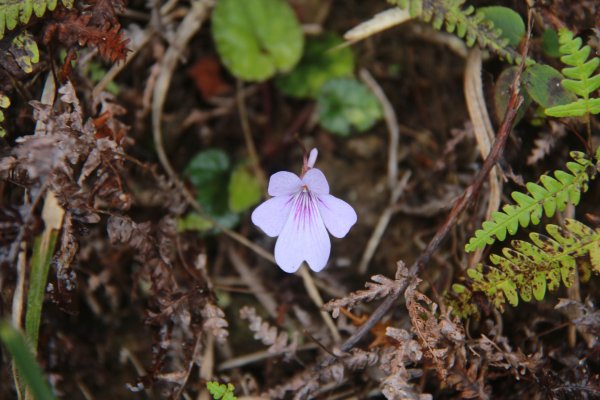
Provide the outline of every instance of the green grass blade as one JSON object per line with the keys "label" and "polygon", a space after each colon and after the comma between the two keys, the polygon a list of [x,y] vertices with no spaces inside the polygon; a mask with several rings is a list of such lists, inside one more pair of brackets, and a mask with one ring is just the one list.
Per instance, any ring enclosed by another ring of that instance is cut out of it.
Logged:
{"label": "green grass blade", "polygon": [[48,273],[59,231],[53,230],[38,236],[34,242],[29,281],[29,286],[27,302],[27,308],[25,325],[27,334],[34,350],[37,348],[41,315]]}
{"label": "green grass blade", "polygon": [[0,339],[4,344],[12,356],[20,376],[24,381],[33,396],[34,400],[54,400],[56,399],[47,383],[39,366],[23,334],[22,334],[6,321],[0,321]]}

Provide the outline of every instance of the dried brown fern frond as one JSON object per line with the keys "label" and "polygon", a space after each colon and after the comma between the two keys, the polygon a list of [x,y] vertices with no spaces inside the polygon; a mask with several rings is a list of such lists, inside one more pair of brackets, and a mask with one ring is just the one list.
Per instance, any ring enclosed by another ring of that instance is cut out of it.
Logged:
{"label": "dried brown fern frond", "polygon": [[254,334],[254,338],[260,340],[264,344],[269,346],[268,352],[274,354],[281,354],[290,357],[295,354],[298,344],[299,334],[296,330],[291,339],[291,341],[287,332],[279,332],[277,328],[264,321],[261,317],[257,315],[256,311],[253,307],[245,306],[240,311],[241,318],[249,322],[249,328]]}
{"label": "dried brown fern frond", "polygon": [[341,308],[352,308],[358,304],[379,299],[398,292],[402,288],[405,281],[409,276],[408,271],[403,262],[399,261],[397,266],[397,270],[395,275],[395,279],[390,279],[382,275],[376,275],[371,278],[373,282],[367,282],[365,285],[366,289],[354,292],[345,297],[330,301],[323,306],[323,310],[330,311],[335,319],[339,316]]}

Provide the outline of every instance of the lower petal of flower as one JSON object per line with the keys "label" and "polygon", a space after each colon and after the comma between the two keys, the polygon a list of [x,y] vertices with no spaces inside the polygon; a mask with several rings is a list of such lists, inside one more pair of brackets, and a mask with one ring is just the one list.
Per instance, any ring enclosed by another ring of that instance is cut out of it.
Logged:
{"label": "lower petal of flower", "polygon": [[321,270],[326,266],[330,253],[330,239],[318,209],[315,196],[308,192],[301,192],[295,197],[291,211],[275,246],[275,259],[278,265],[286,272],[293,273],[301,266],[302,262],[306,261],[311,269],[317,272]]}

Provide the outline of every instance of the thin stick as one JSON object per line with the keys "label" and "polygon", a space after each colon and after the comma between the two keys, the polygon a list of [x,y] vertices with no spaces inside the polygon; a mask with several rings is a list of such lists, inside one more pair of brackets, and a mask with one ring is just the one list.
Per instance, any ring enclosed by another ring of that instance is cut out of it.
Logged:
{"label": "thin stick", "polygon": [[304,285],[310,298],[321,311],[320,312],[321,316],[329,329],[335,342],[337,343],[341,342],[341,337],[333,320],[328,312],[322,310],[323,305],[323,301],[311,275],[309,270],[305,263],[299,268],[299,273],[303,279]]}
{"label": "thin stick", "polygon": [[[230,358],[218,365],[217,370],[220,371],[236,368],[240,367],[266,359],[274,357],[278,357],[281,355],[276,353],[272,353],[266,350],[256,352],[239,356],[235,358]],[[297,352],[309,350],[313,350],[319,348],[317,344],[311,342],[298,347]]]}
{"label": "thin stick", "polygon": [[410,176],[410,173],[405,174],[400,182],[397,181],[398,171],[397,151],[399,143],[400,130],[397,117],[393,107],[381,87],[366,69],[361,69],[359,74],[361,79],[368,87],[378,100],[382,107],[389,135],[388,156],[388,185],[390,194],[389,205],[382,213],[376,225],[368,242],[358,267],[359,274],[363,275],[367,272],[368,266],[374,255],[384,233],[394,212],[393,206],[397,202],[403,191]]}
{"label": "thin stick", "polygon": [[381,105],[383,110],[385,120],[389,135],[388,156],[388,185],[390,192],[394,191],[397,185],[398,168],[397,153],[399,142],[400,131],[397,117],[393,107],[381,87],[366,69],[361,69],[359,75],[362,80],[369,88],[375,96]]}
{"label": "thin stick", "polygon": [[236,270],[250,289],[252,294],[254,294],[259,301],[272,318],[277,319],[278,315],[277,310],[277,303],[274,298],[266,289],[262,284],[259,276],[250,269],[250,268],[235,250],[232,246],[228,246],[227,253],[229,259]]}

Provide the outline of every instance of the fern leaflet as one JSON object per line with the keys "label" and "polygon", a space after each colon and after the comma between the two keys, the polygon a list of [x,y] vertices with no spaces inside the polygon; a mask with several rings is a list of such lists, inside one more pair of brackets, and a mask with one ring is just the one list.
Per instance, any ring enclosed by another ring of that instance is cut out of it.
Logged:
{"label": "fern leaflet", "polygon": [[463,317],[476,314],[478,309],[472,304],[472,294],[478,292],[484,294],[496,308],[502,310],[506,301],[513,306],[518,306],[518,297],[527,302],[534,298],[539,301],[543,299],[547,290],[553,291],[559,287],[561,280],[567,288],[572,285],[574,275],[577,271],[577,258],[589,256],[589,268],[583,271],[583,276],[589,277],[591,273],[600,274],[600,229],[595,230],[576,220],[566,219],[564,228],[550,224],[545,227],[549,236],[536,233],[530,233],[531,242],[516,240],[511,242],[512,247],[502,249],[502,255],[493,254],[489,258],[494,266],[484,266],[480,264],[475,268],[466,271],[470,281],[467,285],[453,284],[454,298],[450,300],[456,313]]}
{"label": "fern leaflet", "polygon": [[561,80],[564,88],[576,94],[579,98],[577,101],[567,104],[551,107],[545,110],[546,115],[557,117],[578,117],[587,115],[600,113],[600,98],[590,98],[590,94],[596,91],[600,86],[600,74],[592,75],[598,67],[600,61],[600,57],[593,57],[588,60],[591,49],[588,45],[582,47],[582,42],[581,38],[574,38],[573,33],[567,29],[561,29],[559,32],[560,53],[563,54],[561,61],[569,66],[561,70],[566,79]]}
{"label": "fern leaflet", "polygon": [[581,192],[587,192],[589,180],[594,178],[600,167],[600,161],[597,166],[581,152],[571,152],[571,156],[574,160],[566,165],[570,173],[560,170],[554,171],[554,177],[544,175],[540,177],[541,185],[529,181],[526,186],[528,194],[516,191],[511,196],[517,204],[504,206],[501,211],[493,212],[491,220],[483,222],[482,226],[469,241],[465,248],[468,253],[494,243],[496,239],[502,241],[506,238],[507,233],[514,236],[520,226],[524,228],[531,223],[535,225],[539,224],[543,214],[550,218],[558,211],[563,211],[569,202],[575,205],[579,204]]}
{"label": "fern leaflet", "polygon": [[234,387],[231,383],[225,384],[221,384],[215,381],[208,381],[206,386],[213,399],[218,400],[235,400],[238,398],[234,394]]}
{"label": "fern leaflet", "polygon": [[434,28],[439,30],[445,25],[445,29],[450,33],[454,33],[459,37],[464,39],[468,47],[472,47],[476,42],[482,47],[486,47],[511,63],[519,63],[521,58],[517,51],[508,46],[508,40],[502,37],[502,31],[497,29],[491,21],[487,20],[482,12],[478,11],[472,6],[461,8],[466,0],[388,0],[388,2],[409,10],[412,17],[419,17],[427,23],[431,23]]}
{"label": "fern leaflet", "polygon": [[[58,3],[58,0],[0,0],[0,40],[4,37],[5,30],[13,30],[19,24],[27,24],[34,13],[39,19],[45,14],[46,10],[53,11],[56,7]],[[75,0],[61,0],[62,5],[68,8],[72,8]]]}

